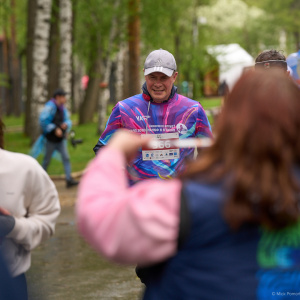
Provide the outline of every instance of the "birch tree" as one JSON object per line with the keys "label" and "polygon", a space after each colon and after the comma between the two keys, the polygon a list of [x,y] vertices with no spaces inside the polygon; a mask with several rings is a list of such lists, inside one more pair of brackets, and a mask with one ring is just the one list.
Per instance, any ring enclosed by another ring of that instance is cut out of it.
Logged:
{"label": "birch tree", "polygon": [[[36,7],[34,35],[33,46],[32,59],[33,57],[32,66],[32,98],[26,100],[30,102],[31,110],[30,115],[25,117],[30,118],[30,137],[33,142],[40,133],[40,128],[38,120],[39,115],[47,99],[48,69],[47,63],[49,48],[48,49],[49,41],[50,24],[51,6],[51,0],[36,0]],[[29,69],[31,67],[28,65]],[[28,16],[30,18],[32,17]]]}
{"label": "birch tree", "polygon": [[126,74],[125,71],[126,54],[128,53],[128,44],[124,42],[120,42],[120,49],[117,55],[116,60],[116,72],[115,70],[116,78],[115,83],[116,95],[116,99],[112,99],[115,101],[112,103],[116,104],[119,100],[126,98],[123,96],[128,94],[128,88],[125,92],[124,90],[125,86],[127,89],[128,85],[128,76],[123,76]]}
{"label": "birch tree", "polygon": [[53,96],[53,92],[59,85],[59,75],[60,67],[59,69],[60,61],[60,40],[59,27],[60,29],[59,22],[59,6],[60,0],[52,0],[51,22],[50,26],[49,47],[49,52],[48,65],[49,69],[48,78],[48,99]]}
{"label": "birch tree", "polygon": [[[60,0],[60,45],[61,43],[60,50],[60,64],[59,81],[59,85],[71,96],[72,84],[72,0]],[[70,110],[70,105],[71,101],[67,101],[66,107]]]}
{"label": "birch tree", "polygon": [[128,23],[128,34],[129,56],[129,68],[128,66],[129,71],[128,75],[129,79],[129,96],[131,96],[140,93],[141,89],[140,82],[140,62],[139,64],[140,56],[140,0],[129,0],[128,7],[129,11],[128,18],[129,16]]}

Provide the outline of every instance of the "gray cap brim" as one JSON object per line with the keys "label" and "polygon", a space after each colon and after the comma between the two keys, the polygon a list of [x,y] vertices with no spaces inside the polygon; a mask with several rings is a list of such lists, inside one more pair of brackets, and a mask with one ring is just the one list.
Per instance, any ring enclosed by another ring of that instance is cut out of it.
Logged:
{"label": "gray cap brim", "polygon": [[164,74],[168,76],[169,77],[171,77],[174,71],[174,70],[162,67],[151,67],[153,68],[149,68],[145,69],[144,74],[145,76],[155,72],[159,72]]}

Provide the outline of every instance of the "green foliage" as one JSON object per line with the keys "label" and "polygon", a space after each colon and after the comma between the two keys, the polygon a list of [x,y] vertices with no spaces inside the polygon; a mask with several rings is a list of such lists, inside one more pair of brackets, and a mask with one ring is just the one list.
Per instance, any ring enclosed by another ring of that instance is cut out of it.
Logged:
{"label": "green foliage", "polygon": [[[155,49],[162,48],[174,53],[178,65],[179,75],[176,83],[179,88],[182,81],[192,82],[194,98],[201,97],[204,74],[212,69],[216,63],[206,52],[207,45],[238,43],[248,51],[254,58],[262,50],[273,48],[283,50],[287,54],[295,51],[295,37],[300,29],[300,0],[168,0],[140,0],[141,38],[141,64],[149,52]],[[113,57],[118,53],[120,41],[128,42],[127,21],[130,14],[128,10],[128,0],[73,0],[75,21],[74,28],[74,41],[73,52],[87,72],[100,54],[104,61],[108,56]],[[19,55],[26,52],[27,8],[28,1],[16,0],[16,20],[18,51]],[[10,0],[0,0],[0,33],[10,35],[10,17],[12,10]],[[114,18],[117,22],[117,35],[113,42],[112,50],[108,51],[109,38]],[[280,44],[279,37],[282,32],[286,33],[286,47]],[[0,73],[0,86],[7,85],[7,80]]]}
{"label": "green foliage", "polygon": [[[16,0],[15,3],[16,6],[15,9],[16,29],[17,37],[18,53],[21,54],[25,51],[26,45],[26,26],[27,14],[26,16],[27,8],[26,10],[27,5],[27,1],[21,0]],[[4,31],[8,38],[10,38],[10,18],[13,11],[11,5],[10,0],[0,0],[0,29],[1,35]]]}
{"label": "green foliage", "polygon": [[0,2],[0,27],[1,31],[2,31],[7,28],[9,20],[9,16],[11,12],[10,1],[8,0],[3,0],[1,1]]}
{"label": "green foliage", "polygon": [[249,52],[255,58],[260,51],[270,47],[271,44],[274,48],[279,48],[279,37],[280,29],[274,22],[271,15],[261,7],[251,6],[252,3],[240,0],[216,0],[213,5],[200,7],[198,10],[198,16],[204,20],[203,26],[209,35],[211,44],[214,45],[219,44],[238,43]]}
{"label": "green foliage", "polygon": [[[267,17],[267,24],[265,24],[269,29],[269,34],[274,34],[276,38],[280,38],[278,32],[284,32],[286,35],[286,48],[281,50],[285,50],[288,52],[294,52],[298,50],[296,45],[295,34],[300,34],[300,0],[275,0],[277,1],[269,0],[243,0],[250,5],[254,5],[264,10],[265,14]],[[278,45],[278,41],[277,43],[274,45]],[[265,48],[271,48],[270,46]]]}
{"label": "green foliage", "polygon": [[0,73],[0,86],[5,87],[9,87],[8,79],[8,75],[5,73]]}
{"label": "green foliage", "polygon": [[188,81],[192,83],[194,88],[194,97],[201,97],[202,84],[203,78],[206,71],[211,67],[210,63],[210,59],[206,51],[206,47],[209,43],[209,37],[198,22],[197,7],[207,4],[211,1],[200,1],[190,0],[178,1],[174,0],[170,1],[161,1],[143,0],[142,5],[141,20],[142,28],[143,46],[142,53],[146,56],[151,50],[162,48],[167,50],[174,54],[176,60],[179,73],[178,80],[178,88],[182,81]]}
{"label": "green foliage", "polygon": [[[101,55],[104,57],[108,55],[113,55],[118,49],[118,39],[114,41],[115,43],[114,51],[110,53],[107,53],[108,41],[113,17],[117,18],[120,24],[123,24],[124,5],[124,1],[120,1],[120,5],[116,7],[114,5],[115,0],[110,1],[102,0],[91,0],[87,1],[76,1],[75,9],[76,15],[75,19],[74,38],[74,46],[73,50],[84,64],[88,71],[100,53],[99,49],[101,49]],[[118,35],[119,39],[122,35]]]}
{"label": "green foliage", "polygon": [[26,50],[26,46],[27,40],[26,41],[27,28],[26,23],[27,25],[27,13],[26,15],[27,9],[27,1],[21,0],[16,0],[16,29],[17,35],[18,53],[20,54],[24,54]]}

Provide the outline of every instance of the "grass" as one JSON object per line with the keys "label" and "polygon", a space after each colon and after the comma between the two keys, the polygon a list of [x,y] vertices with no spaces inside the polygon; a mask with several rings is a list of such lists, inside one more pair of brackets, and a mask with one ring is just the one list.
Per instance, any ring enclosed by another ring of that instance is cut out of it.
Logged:
{"label": "grass", "polygon": [[206,109],[212,108],[216,107],[219,107],[221,104],[221,98],[219,97],[215,98],[205,98],[207,99],[202,98],[198,100],[205,110]]}
{"label": "grass", "polygon": [[[95,123],[88,123],[80,126],[74,125],[73,128],[76,134],[75,138],[83,139],[83,143],[78,145],[74,148],[71,144],[70,140],[68,139],[67,145],[70,156],[71,164],[72,168],[72,172],[77,172],[83,170],[91,159],[95,157],[95,155],[92,149],[96,144],[98,140],[99,136],[97,132]],[[15,131],[10,132],[5,132],[5,136],[4,141],[6,150],[28,154],[29,154],[31,148],[30,144],[30,140],[28,137],[24,136],[23,132]],[[48,168],[48,173],[51,175],[57,175],[64,174],[63,165],[61,161],[54,158],[53,157]],[[10,118],[4,118],[4,122],[7,128],[13,127],[18,125],[19,127],[20,123],[18,119],[14,124]],[[43,153],[37,159],[41,164],[43,157]],[[12,124],[14,125],[7,126],[8,123]]]}
{"label": "grass", "polygon": [[[68,150],[70,155],[72,170],[74,172],[82,171],[90,160],[95,157],[95,155],[92,149],[97,143],[99,136],[97,133],[97,122],[92,122],[82,125],[73,125],[73,129],[76,134],[75,139],[83,139],[83,143],[78,145],[74,148],[68,139]],[[22,129],[24,119],[24,115],[18,118],[10,116],[2,118],[7,130],[4,135],[5,149],[11,151],[29,154],[31,148],[30,143],[30,139],[23,134]],[[49,175],[59,175],[64,173],[62,162],[54,158],[53,158],[50,163],[48,170]],[[221,98],[212,98],[208,99],[199,99],[199,101],[204,108],[207,109],[220,106],[221,102]],[[72,117],[73,122],[77,124],[78,117],[75,113]],[[41,163],[43,158],[42,154],[36,159]],[[207,116],[212,126],[213,124],[213,120],[211,116]],[[111,111],[112,107],[111,105],[108,110]],[[21,128],[21,131],[16,129]]]}

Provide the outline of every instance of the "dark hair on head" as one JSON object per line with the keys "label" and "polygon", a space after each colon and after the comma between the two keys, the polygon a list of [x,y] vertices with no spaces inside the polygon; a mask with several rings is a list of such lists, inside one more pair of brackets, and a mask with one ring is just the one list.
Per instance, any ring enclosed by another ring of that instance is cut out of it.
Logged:
{"label": "dark hair on head", "polygon": [[298,220],[299,216],[299,179],[297,183],[292,169],[300,162],[300,143],[299,139],[300,125],[300,90],[293,81],[280,71],[274,71],[266,76],[264,71],[246,71],[238,81],[229,95],[220,115],[216,121],[215,128],[216,139],[212,146],[203,150],[197,160],[187,167],[185,177],[203,180],[209,178],[214,181],[223,178],[227,181],[230,195],[224,206],[224,216],[232,228],[238,228],[245,223],[250,222],[261,224],[270,228],[279,228],[284,227]]}
{"label": "dark hair on head", "polygon": [[270,50],[266,50],[262,52],[256,57],[255,62],[262,62],[270,60],[282,60],[286,61],[286,57],[283,55],[282,51],[274,50],[276,49],[272,49]]}

